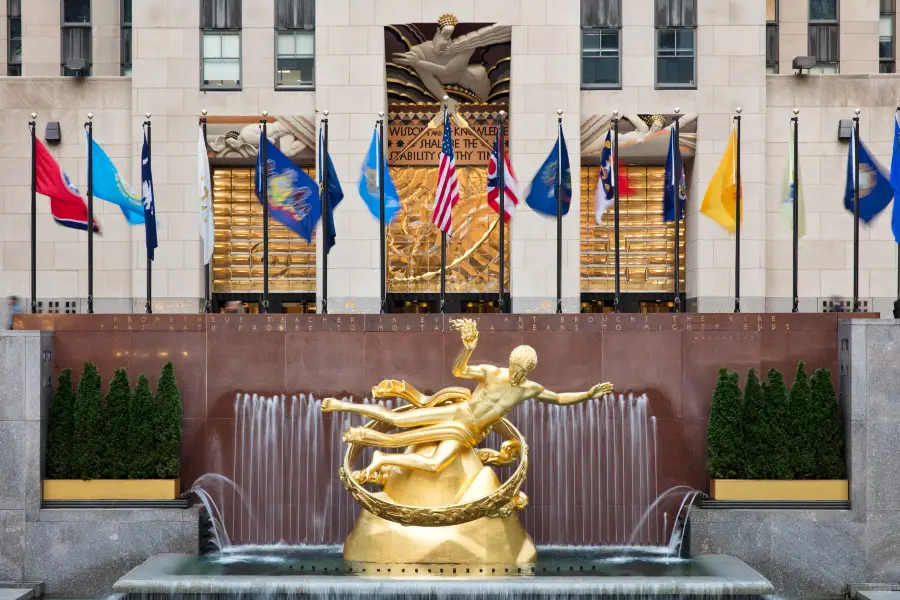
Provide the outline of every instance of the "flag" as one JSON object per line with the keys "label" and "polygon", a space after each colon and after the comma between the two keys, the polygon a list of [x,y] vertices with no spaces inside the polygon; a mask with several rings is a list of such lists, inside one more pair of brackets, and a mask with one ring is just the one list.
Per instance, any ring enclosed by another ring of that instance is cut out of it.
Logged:
{"label": "flag", "polygon": [[[265,138],[261,132],[255,184],[255,192],[261,204],[265,201],[262,188],[262,169],[266,167],[269,215],[295,232],[308,242],[311,242],[315,227],[321,216],[321,203],[317,183],[288,158],[269,140]],[[264,144],[266,149],[266,166],[263,166],[262,157]]]}
{"label": "flag", "polygon": [[327,202],[328,216],[328,231],[326,237],[326,253],[330,251],[331,247],[336,243],[336,232],[334,224],[333,213],[334,208],[340,203],[344,196],[335,168],[329,154],[324,152],[324,129],[320,129],[319,146],[319,158],[318,162],[317,175],[319,179],[319,189],[321,194],[323,190],[323,174],[325,171],[325,166],[323,163],[323,153],[327,161],[327,169],[328,181],[326,198]]}
{"label": "flag", "polygon": [[892,219],[892,231],[896,241],[900,244],[900,208],[897,207],[900,205],[900,113],[895,113],[893,148],[890,178],[891,186],[893,189],[894,201]]}
{"label": "flag", "polygon": [[670,131],[670,140],[665,169],[664,196],[664,220],[668,222],[675,221],[675,209],[677,196],[679,209],[679,218],[683,218],[684,205],[686,201],[686,182],[680,149],[675,142],[675,136],[674,127]]}
{"label": "flag", "polygon": [[[504,178],[505,201],[504,206],[504,222],[508,223],[519,201],[518,196],[518,182],[510,162],[508,153],[504,153],[504,161],[505,165]],[[488,167],[488,179],[487,186],[488,204],[499,215],[500,207],[498,200],[499,196],[499,174],[498,170],[499,160],[499,130],[498,137],[492,149]]]}
{"label": "flag", "polygon": [[366,204],[374,217],[380,219],[380,201],[379,160],[384,164],[383,168],[385,176],[384,188],[385,206],[385,223],[391,223],[400,208],[399,196],[390,175],[386,158],[383,154],[383,146],[376,127],[368,153],[360,168],[360,178],[358,186],[360,196]]}
{"label": "flag", "polygon": [[[78,188],[72,184],[70,179],[40,140],[35,138],[35,169],[36,193],[49,197],[52,216],[57,223],[63,226],[87,231],[88,211],[85,201],[81,198]],[[97,223],[94,219],[93,228],[96,233],[101,232]]]}
{"label": "flag", "polygon": [[[729,141],[721,161],[708,186],[702,203],[700,212],[720,224],[730,232],[735,234],[736,228],[737,203],[736,199],[737,185],[736,160],[739,152],[736,129],[732,128]],[[741,217],[743,212],[743,204],[741,210]]]}
{"label": "flag", "polygon": [[[859,140],[859,211],[860,219],[867,223],[886,208],[893,198],[893,191],[890,183],[881,170],[877,163],[870,155],[863,143]],[[853,212],[854,207],[856,182],[854,165],[855,137],[857,132],[853,127],[850,146],[848,154],[847,173],[844,204],[848,211]]]}
{"label": "flag", "polygon": [[798,213],[797,229],[798,227],[798,237],[803,237],[805,234],[805,213],[802,187],[799,183],[799,163],[797,166],[797,181],[794,181],[794,157],[795,153],[794,144],[794,131],[793,129],[796,125],[792,122],[786,165],[783,182],[783,186],[780,206],[782,215],[789,227],[793,230],[794,225],[793,218],[794,187],[797,186]]}
{"label": "flag", "polygon": [[204,131],[201,125],[199,131],[198,162],[198,196],[200,203],[200,230],[203,246],[204,264],[210,264],[212,259],[214,244],[214,228],[212,191],[206,140],[204,136]]}
{"label": "flag", "polygon": [[605,211],[614,204],[615,192],[615,187],[618,173],[614,172],[614,166],[612,150],[612,128],[609,128],[600,157],[599,177],[595,193],[595,215],[598,224],[603,225],[602,216]]}
{"label": "flag", "polygon": [[566,215],[570,208],[572,193],[571,174],[568,154],[562,129],[560,124],[558,131],[558,138],[551,152],[545,160],[532,182],[526,197],[526,204],[537,212],[551,216],[557,216],[557,197],[558,189],[562,187],[562,216]]}
{"label": "flag", "polygon": [[158,246],[156,225],[154,191],[153,187],[149,148],[145,133],[142,150],[142,194],[144,210],[147,255],[150,261],[154,260],[154,250]]}
{"label": "flag", "polygon": [[130,225],[144,224],[144,214],[143,201],[121,177],[116,167],[97,141],[92,139],[92,146],[90,150],[92,154],[92,192],[94,197],[102,199],[117,205],[121,208],[123,214]]}
{"label": "flag", "polygon": [[434,209],[432,220],[447,236],[452,235],[452,208],[459,202],[459,194],[456,173],[455,155],[449,119],[449,112],[445,112],[444,129]]}

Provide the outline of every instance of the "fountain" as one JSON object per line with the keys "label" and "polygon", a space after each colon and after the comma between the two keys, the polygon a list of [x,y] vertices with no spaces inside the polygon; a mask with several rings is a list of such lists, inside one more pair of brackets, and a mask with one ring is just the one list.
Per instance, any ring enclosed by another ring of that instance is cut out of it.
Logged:
{"label": "fountain", "polygon": [[[610,384],[601,384],[584,393],[557,394],[525,379],[534,365],[533,349],[520,347],[511,354],[509,371],[488,365],[470,367],[467,362],[479,338],[473,321],[453,321],[466,347],[454,366],[454,375],[478,379],[477,389],[446,388],[429,397],[406,383],[387,379],[373,389],[372,399],[318,399],[310,395],[268,397],[246,394],[236,397],[232,480],[220,475],[203,476],[192,490],[207,508],[215,551],[204,556],[158,555],[127,574],[113,588],[127,599],[165,597],[362,597],[497,598],[632,595],[675,596],[757,596],[772,593],[772,585],[737,559],[725,556],[686,557],[684,536],[696,490],[679,485],[660,492],[656,421],[648,413],[648,397],[614,395]],[[342,459],[341,435],[348,446]]]}

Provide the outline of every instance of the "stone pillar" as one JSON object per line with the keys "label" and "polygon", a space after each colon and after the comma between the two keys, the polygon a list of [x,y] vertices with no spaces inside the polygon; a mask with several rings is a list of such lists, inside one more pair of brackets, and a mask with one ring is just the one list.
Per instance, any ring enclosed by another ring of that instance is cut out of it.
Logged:
{"label": "stone pillar", "polygon": [[26,546],[26,520],[37,519],[40,508],[42,465],[42,431],[52,392],[49,383],[52,370],[51,351],[52,333],[36,331],[9,332],[0,332],[0,481],[4,482],[0,488],[0,580],[22,581],[24,577]]}

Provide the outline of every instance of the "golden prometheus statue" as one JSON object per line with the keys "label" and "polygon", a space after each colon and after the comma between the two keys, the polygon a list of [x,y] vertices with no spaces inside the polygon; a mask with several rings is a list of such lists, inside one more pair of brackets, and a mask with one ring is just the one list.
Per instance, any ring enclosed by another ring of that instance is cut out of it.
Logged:
{"label": "golden prometheus statue", "polygon": [[[471,365],[467,364],[478,343],[477,324],[471,319],[450,320],[451,326],[460,333],[464,348],[452,367],[452,375],[477,381],[474,392],[462,387],[447,387],[428,397],[405,382],[386,379],[373,389],[374,398],[402,398],[410,403],[392,410],[376,405],[355,404],[328,398],[322,402],[322,412],[353,412],[373,419],[361,427],[350,427],[342,437],[349,445],[339,475],[345,487],[365,509],[345,542],[344,556],[346,560],[381,563],[521,564],[535,562],[535,546],[513,512],[526,507],[528,498],[519,490],[527,477],[528,447],[520,432],[504,417],[518,405],[530,399],[563,406],[606,395],[614,389],[610,383],[601,383],[582,393],[555,393],[526,378],[537,365],[536,351],[527,344],[511,351],[508,369],[487,364]],[[369,465],[359,471],[351,468],[365,446],[405,450],[402,454],[375,450]],[[518,457],[520,461],[513,475],[501,483],[491,466],[512,464]],[[499,450],[476,447],[492,430],[505,439]],[[369,492],[365,484],[383,485],[381,492]]]}

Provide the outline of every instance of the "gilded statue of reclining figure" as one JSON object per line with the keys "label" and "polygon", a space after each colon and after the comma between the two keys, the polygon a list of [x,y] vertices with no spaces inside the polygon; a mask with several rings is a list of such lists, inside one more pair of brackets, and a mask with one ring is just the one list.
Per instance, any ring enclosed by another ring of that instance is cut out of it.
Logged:
{"label": "gilded statue of reclining figure", "polygon": [[[466,448],[474,448],[490,432],[491,427],[517,406],[529,399],[559,405],[569,405],[606,395],[614,389],[611,383],[597,384],[584,393],[555,393],[526,378],[537,364],[536,352],[528,345],[519,346],[511,352],[508,369],[486,364],[472,366],[468,362],[477,345],[478,333],[476,322],[470,319],[451,320],[451,327],[460,332],[464,349],[456,360],[452,370],[454,376],[477,380],[478,384],[467,400],[450,405],[417,407],[403,412],[395,412],[379,406],[349,403],[330,398],[323,400],[322,412],[338,411],[353,412],[407,430],[394,433],[385,433],[362,427],[350,427],[343,436],[344,440],[356,444],[388,448],[395,448],[427,443],[439,443],[431,457],[415,453],[388,454],[377,451],[368,467],[356,475],[357,481],[378,481],[382,467],[393,466],[438,473]],[[463,389],[460,397],[467,395]]]}

